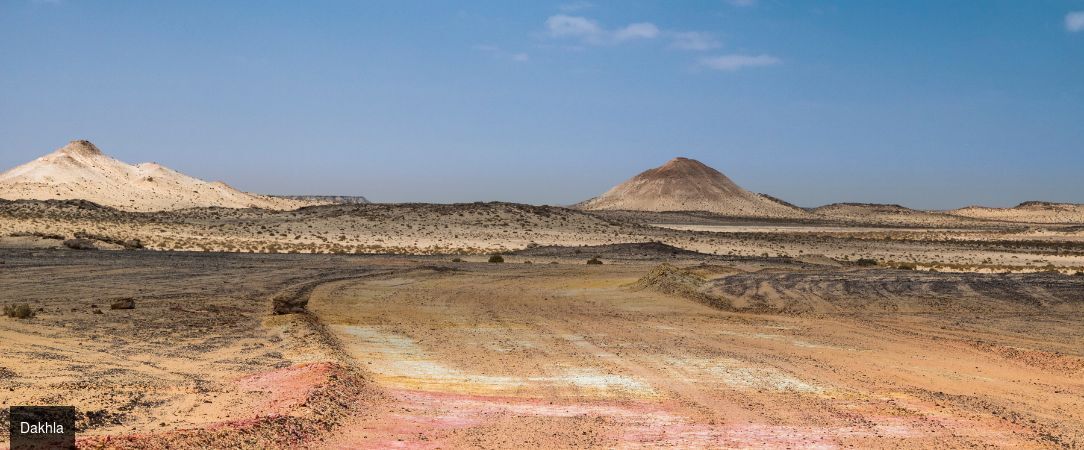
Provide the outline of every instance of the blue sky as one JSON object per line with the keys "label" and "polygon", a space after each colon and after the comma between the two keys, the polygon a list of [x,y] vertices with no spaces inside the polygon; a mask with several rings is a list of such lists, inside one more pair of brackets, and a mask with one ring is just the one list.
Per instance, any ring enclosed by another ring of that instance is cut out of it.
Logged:
{"label": "blue sky", "polygon": [[129,162],[155,161],[192,175],[256,192],[366,195],[375,201],[511,201],[565,205],[590,197],[639,172],[678,156],[694,157],[722,171],[742,185],[807,207],[841,201],[896,203],[922,208],[948,208],[971,204],[1009,206],[1025,200],[1084,201],[1084,1],[782,1],[772,0],[503,2],[299,2],[0,0],[0,168],[22,163],[78,138],[90,139],[111,155]]}

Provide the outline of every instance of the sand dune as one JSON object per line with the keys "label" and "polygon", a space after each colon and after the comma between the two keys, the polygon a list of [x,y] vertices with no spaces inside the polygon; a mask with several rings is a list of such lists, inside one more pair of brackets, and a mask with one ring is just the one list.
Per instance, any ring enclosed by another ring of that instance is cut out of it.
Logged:
{"label": "sand dune", "polygon": [[84,140],[76,140],[49,154],[0,174],[0,198],[12,200],[25,199],[50,200],[82,199],[128,211],[151,211],[172,210],[196,207],[258,208],[287,210],[315,204],[309,201],[270,197],[242,192],[222,182],[209,182],[188,176],[155,163],[131,165],[107,156],[91,143]]}
{"label": "sand dune", "polygon": [[780,218],[801,218],[810,216],[804,210],[767,196],[747,191],[736,184],[722,173],[698,161],[686,158],[676,158],[661,166],[644,172],[618,185],[601,195],[581,203],[576,207],[587,210],[679,211],[705,211],[728,216]]}

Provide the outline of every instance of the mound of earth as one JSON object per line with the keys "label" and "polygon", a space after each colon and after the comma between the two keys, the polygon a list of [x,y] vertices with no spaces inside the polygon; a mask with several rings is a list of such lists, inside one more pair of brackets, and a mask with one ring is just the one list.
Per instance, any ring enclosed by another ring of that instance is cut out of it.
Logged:
{"label": "mound of earth", "polygon": [[848,203],[834,203],[812,209],[812,213],[825,218],[857,223],[880,224],[911,226],[933,226],[938,227],[974,223],[971,219],[940,213],[917,210],[894,204]]}
{"label": "mound of earth", "polygon": [[779,218],[802,218],[810,216],[806,211],[777,199],[743,189],[722,173],[696,160],[678,157],[659,167],[648,170],[618,185],[601,195],[576,205],[580,209],[591,210],[674,211],[705,211],[727,216]]}
{"label": "mound of earth", "polygon": [[846,269],[835,267],[806,266],[800,270],[774,268],[753,271],[737,270],[710,270],[710,266],[684,268],[662,263],[632,285],[635,290],[647,289],[667,294],[680,296],[724,310],[766,313],[801,314],[846,314],[860,312],[926,313],[995,312],[1001,313],[1032,312],[1036,310],[1070,310],[1084,304],[1084,278],[1045,273],[1011,274],[937,273],[875,269]]}
{"label": "mound of earth", "polygon": [[786,271],[772,270],[732,273],[706,282],[698,291],[699,295],[707,297],[710,304],[729,310],[799,314],[871,312],[934,313],[958,314],[963,311],[1008,313],[1041,309],[1057,310],[1077,307],[1084,302],[1084,278],[1043,273],[1016,274],[933,273],[875,269],[866,270],[827,269],[814,271]]}
{"label": "mound of earth", "polygon": [[701,288],[706,284],[706,279],[690,270],[664,263],[652,269],[647,275],[641,278],[633,285],[634,289],[648,289],[668,294],[677,295],[698,299],[706,298],[701,294]]}
{"label": "mound of earth", "polygon": [[107,156],[89,141],[76,140],[49,154],[0,174],[0,198],[12,200],[28,199],[43,200],[85,200],[127,211],[160,211],[199,207],[260,208],[278,210],[290,210],[314,204],[310,201],[278,198],[242,192],[222,182],[208,182],[185,175],[155,163],[131,165]]}
{"label": "mound of earth", "polygon": [[1028,201],[1011,208],[999,208],[976,206],[970,206],[949,211],[946,212],[953,215],[973,218],[1017,222],[1036,223],[1079,224],[1084,223],[1084,204],[1043,202],[1039,201]]}

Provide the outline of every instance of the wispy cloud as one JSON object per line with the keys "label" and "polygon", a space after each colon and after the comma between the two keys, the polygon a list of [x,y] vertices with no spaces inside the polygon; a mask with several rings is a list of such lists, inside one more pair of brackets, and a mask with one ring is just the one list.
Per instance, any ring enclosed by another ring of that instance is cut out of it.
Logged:
{"label": "wispy cloud", "polygon": [[731,72],[747,68],[762,67],[777,65],[783,63],[780,59],[776,57],[768,55],[751,55],[733,54],[702,58],[699,65],[715,70]]}
{"label": "wispy cloud", "polygon": [[671,47],[682,50],[702,51],[720,47],[720,43],[712,34],[703,32],[677,32],[672,34],[672,42]]}
{"label": "wispy cloud", "polygon": [[522,52],[509,52],[504,50],[498,46],[490,44],[479,44],[472,47],[475,50],[489,55],[495,58],[500,59],[508,60],[516,62],[528,62],[530,59],[528,53]]}
{"label": "wispy cloud", "polygon": [[658,36],[660,32],[657,26],[651,23],[634,23],[616,31],[613,35],[615,40],[619,42],[635,39],[652,39]]}
{"label": "wispy cloud", "polygon": [[733,6],[738,7],[748,7],[755,6],[758,2],[758,0],[726,0],[727,3]]}
{"label": "wispy cloud", "polygon": [[1077,32],[1084,31],[1084,11],[1076,11],[1068,13],[1065,17],[1065,27],[1068,32]]}
{"label": "wispy cloud", "polygon": [[[662,30],[652,22],[638,22],[615,28],[606,27],[596,20],[583,16],[563,14],[558,14],[546,18],[544,36],[554,39],[572,40],[580,44],[599,46],[615,45],[631,41],[660,39],[668,42],[671,49],[694,51],[704,51],[720,48],[722,44],[713,33],[698,31],[682,31]],[[699,59],[697,65],[709,69],[730,72],[748,68],[778,65],[782,63],[779,58],[765,54],[754,55],[740,54],[727,54],[729,55],[710,56]],[[745,6],[751,6],[755,0],[734,0]],[[584,47],[572,47],[579,50]]]}
{"label": "wispy cloud", "polygon": [[607,29],[594,20],[579,16],[572,16],[560,14],[549,17],[545,23],[547,33],[550,37],[578,39],[584,43],[594,45],[603,45],[616,44],[639,39],[652,39],[659,36],[660,30],[656,25],[647,22],[633,23],[618,29]]}
{"label": "wispy cloud", "polygon": [[603,34],[603,29],[597,22],[583,17],[562,15],[554,15],[547,19],[545,25],[550,36],[559,38],[566,37],[579,37],[586,38]]}

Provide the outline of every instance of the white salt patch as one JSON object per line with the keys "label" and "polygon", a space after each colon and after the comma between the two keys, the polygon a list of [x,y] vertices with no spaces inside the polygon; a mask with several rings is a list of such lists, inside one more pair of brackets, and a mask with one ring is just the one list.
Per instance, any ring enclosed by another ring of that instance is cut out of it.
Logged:
{"label": "white salt patch", "polygon": [[645,395],[654,395],[655,391],[646,383],[622,375],[605,374],[579,369],[570,369],[557,376],[532,376],[528,377],[496,376],[467,373],[433,360],[409,337],[381,331],[372,327],[350,326],[334,326],[354,339],[347,346],[360,354],[360,359],[372,363],[366,367],[383,376],[408,378],[419,384],[461,384],[503,389],[512,389],[534,385],[570,386],[593,390],[630,392]]}
{"label": "white salt patch", "polygon": [[719,358],[717,359],[696,359],[670,360],[673,364],[688,370],[706,374],[727,385],[738,389],[749,390],[771,390],[783,392],[822,393],[826,390],[819,386],[804,381],[771,367],[754,367],[745,362],[730,358]]}

